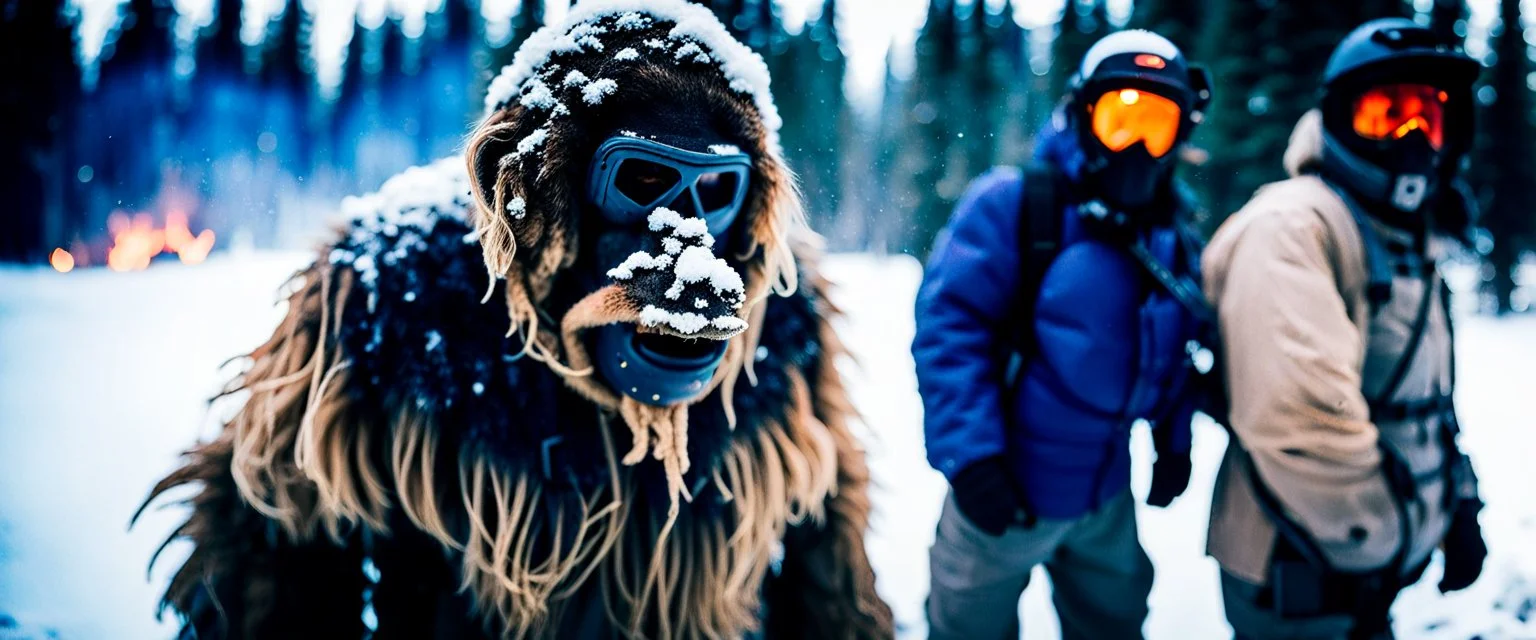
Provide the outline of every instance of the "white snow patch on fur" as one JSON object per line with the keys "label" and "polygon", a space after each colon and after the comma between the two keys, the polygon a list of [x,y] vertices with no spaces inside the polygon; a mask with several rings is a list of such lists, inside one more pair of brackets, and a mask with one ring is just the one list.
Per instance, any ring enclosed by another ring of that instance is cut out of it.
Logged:
{"label": "white snow patch on fur", "polygon": [[683,238],[699,238],[704,248],[712,248],[714,243],[714,237],[708,233],[707,223],[701,218],[684,218],[677,212],[664,207],[659,207],[648,216],[648,228],[652,231],[659,231],[669,227],[673,228],[673,235]]}
{"label": "white snow patch on fur", "polygon": [[735,316],[720,316],[711,321],[711,325],[718,330],[733,332],[738,332],[745,331],[748,325],[746,321]]}
{"label": "white snow patch on fur", "polygon": [[514,219],[523,219],[526,215],[526,201],[521,197],[515,197],[507,204],[507,209]]}
{"label": "white snow patch on fur", "polygon": [[668,48],[668,44],[664,40],[653,38],[643,41],[643,44],[648,47],[655,49],[664,49]]}
{"label": "white snow patch on fur", "polygon": [[590,81],[587,76],[579,70],[572,70],[567,74],[561,84],[567,87],[586,84]]}
{"label": "white snow patch on fur", "polygon": [[674,258],[665,254],[653,256],[643,251],[637,251],[628,256],[620,265],[608,271],[607,276],[616,280],[627,280],[633,278],[635,269],[656,270],[664,269],[671,266]]}
{"label": "white snow patch on fur", "polygon": [[636,12],[628,12],[620,15],[615,23],[615,27],[619,30],[634,30],[646,28],[651,25],[651,19],[642,13]]}
{"label": "white snow patch on fur", "polygon": [[662,245],[665,253],[672,255],[678,255],[683,249],[683,245],[680,239],[669,237],[662,240]]}
{"label": "white snow patch on fur", "polygon": [[681,60],[687,56],[691,56],[704,53],[697,43],[688,42],[674,52],[674,59]]}
{"label": "white snow patch on fur", "polygon": [[640,321],[643,326],[652,327],[662,325],[666,325],[679,332],[686,334],[696,333],[711,325],[711,321],[700,314],[689,312],[680,313],[674,312],[651,305],[647,305],[640,314]]}
{"label": "white snow patch on fur", "polygon": [[470,199],[468,176],[462,157],[454,156],[441,159],[429,165],[408,168],[385,182],[378,191],[360,196],[349,196],[343,199],[340,206],[341,214],[346,218],[357,222],[365,231],[372,232],[397,229],[402,226],[413,226],[429,232],[439,216],[466,221]]}
{"label": "white snow patch on fur", "polygon": [[708,146],[708,150],[715,155],[739,155],[743,153],[740,148],[734,145],[726,144],[717,144]]}
{"label": "white snow patch on fur", "polygon": [[552,109],[558,102],[549,86],[536,78],[528,82],[520,99],[522,105],[531,109]]}
{"label": "white snow patch on fur", "polygon": [[637,50],[631,47],[626,47],[615,54],[614,60],[619,61],[628,61],[638,59],[639,53]]}
{"label": "white snow patch on fur", "polygon": [[688,42],[673,53],[674,59],[678,61],[682,61],[687,58],[694,62],[701,64],[708,64],[712,62],[711,57],[696,43],[692,42]]}
{"label": "white snow patch on fur", "polygon": [[676,25],[669,33],[670,39],[691,41],[720,69],[732,90],[750,95],[762,118],[770,148],[777,149],[781,119],[772,99],[768,69],[762,58],[731,36],[709,8],[682,0],[586,0],[571,8],[563,20],[546,26],[529,37],[519,49],[512,63],[505,67],[491,84],[485,99],[486,116],[511,101],[515,90],[549,64],[551,56],[559,52],[575,52],[586,46],[600,51],[601,44],[595,36],[606,31],[594,23],[603,18],[613,16],[631,23],[639,19],[623,17],[632,12],[651,19],[671,22]]}
{"label": "white snow patch on fur", "polygon": [[617,88],[617,84],[613,79],[602,78],[587,84],[582,91],[584,101],[589,104],[594,105],[600,104],[605,97],[616,92]]}
{"label": "white snow patch on fur", "polygon": [[685,285],[702,282],[707,280],[716,294],[734,301],[744,297],[744,284],[740,275],[724,260],[717,257],[709,250],[700,246],[689,246],[677,259],[674,268],[675,282],[664,294],[668,299],[675,300],[679,299]]}
{"label": "white snow patch on fur", "polygon": [[539,146],[546,140],[548,133],[547,129],[541,128],[534,131],[519,142],[516,149],[516,156],[520,157],[535,150]]}
{"label": "white snow patch on fur", "polygon": [[[595,37],[607,33],[607,29],[588,22],[580,22],[558,37],[548,47],[550,54],[557,53],[577,53],[586,48],[601,52],[603,48],[602,42]],[[530,36],[529,41],[525,41],[525,45],[533,40]]]}

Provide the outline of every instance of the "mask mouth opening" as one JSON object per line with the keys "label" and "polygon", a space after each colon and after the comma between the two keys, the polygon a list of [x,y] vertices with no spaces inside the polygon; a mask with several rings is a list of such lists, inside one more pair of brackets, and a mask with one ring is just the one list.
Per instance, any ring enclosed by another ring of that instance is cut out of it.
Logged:
{"label": "mask mouth opening", "polygon": [[590,334],[587,342],[595,357],[598,378],[616,393],[649,405],[667,406],[696,399],[706,390],[724,359],[729,345],[729,340],[694,337],[684,337],[625,322],[596,327]]}
{"label": "mask mouth opening", "polygon": [[725,341],[681,337],[668,334],[640,331],[632,328],[631,346],[636,354],[658,368],[682,371],[709,368],[716,366],[725,353],[727,345]]}

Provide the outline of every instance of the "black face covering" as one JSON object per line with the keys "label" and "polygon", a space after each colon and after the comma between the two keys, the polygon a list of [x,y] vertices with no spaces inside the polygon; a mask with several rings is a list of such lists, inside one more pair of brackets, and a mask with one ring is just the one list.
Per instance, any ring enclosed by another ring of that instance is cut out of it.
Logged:
{"label": "black face covering", "polygon": [[1094,167],[1089,167],[1088,175],[1091,194],[1113,208],[1132,213],[1146,209],[1155,203],[1171,174],[1171,151],[1162,158],[1153,158],[1142,143],[1137,143],[1119,152],[1104,152]]}
{"label": "black face covering", "polygon": [[[690,338],[666,335],[627,322],[596,327],[585,335],[585,345],[600,378],[613,391],[645,404],[667,406],[694,398],[704,390],[724,357],[728,342],[722,339]],[[657,279],[672,282],[672,268],[630,267],[632,275],[614,276],[615,270],[639,252],[679,262],[699,248],[720,250],[704,252],[715,260],[729,245],[731,228],[711,240],[707,230],[703,239],[693,234],[674,235],[667,241],[661,241],[673,227],[658,224],[651,215],[633,220],[617,220],[583,196],[579,262],[570,272],[582,297],[613,283],[644,304],[667,308],[669,313],[680,313],[655,286]],[[711,153],[710,149],[733,142],[696,109],[652,104],[653,108],[629,110],[612,118],[610,130],[595,138],[594,148],[613,137],[639,138],[698,153]],[[722,296],[704,296],[692,288],[684,289],[679,279],[679,308],[713,320],[734,315]],[[703,224],[702,212],[690,200],[658,205],[673,210],[675,218]],[[664,249],[668,241],[679,244],[673,249]],[[641,315],[642,325],[650,309]]]}

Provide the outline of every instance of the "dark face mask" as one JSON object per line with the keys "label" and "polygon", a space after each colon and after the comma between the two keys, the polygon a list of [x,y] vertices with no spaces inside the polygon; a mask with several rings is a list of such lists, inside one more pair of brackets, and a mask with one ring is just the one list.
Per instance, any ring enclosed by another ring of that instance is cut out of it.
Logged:
{"label": "dark face mask", "polygon": [[[750,175],[750,158],[726,145],[713,145],[710,153],[690,151],[645,138],[623,135],[610,138],[598,148],[589,170],[583,234],[587,259],[580,275],[588,292],[617,282],[639,305],[654,309],[662,332],[650,327],[626,323],[601,326],[588,333],[586,344],[598,373],[611,389],[646,404],[665,406],[693,399],[705,389],[724,357],[728,342],[713,327],[705,326],[699,337],[683,337],[699,322],[733,316],[732,296],[702,296],[669,287],[677,275],[696,268],[731,269],[719,256],[727,254],[726,245],[744,203]],[[635,267],[651,260],[667,260],[668,266],[653,269]],[[616,270],[632,275],[616,278]]]}
{"label": "dark face mask", "polygon": [[1171,169],[1170,157],[1173,151],[1161,158],[1153,158],[1142,143],[1138,143],[1118,152],[1105,152],[1089,173],[1091,193],[1111,207],[1130,212],[1146,208],[1156,201]]}
{"label": "dark face mask", "polygon": [[1386,143],[1378,143],[1367,157],[1368,161],[1384,170],[1392,179],[1388,201],[1402,211],[1417,211],[1426,200],[1438,190],[1438,182],[1435,178],[1439,175],[1440,153],[1434,149],[1427,137],[1420,132],[1414,131],[1403,138]]}

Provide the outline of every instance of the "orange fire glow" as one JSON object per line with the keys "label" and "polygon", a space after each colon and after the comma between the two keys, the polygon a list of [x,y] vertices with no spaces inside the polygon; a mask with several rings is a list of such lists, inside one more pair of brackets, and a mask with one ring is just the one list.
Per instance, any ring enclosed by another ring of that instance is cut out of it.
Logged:
{"label": "orange fire glow", "polygon": [[167,211],[164,228],[156,228],[153,216],[146,213],[138,213],[130,219],[125,213],[115,212],[108,218],[108,227],[113,236],[114,243],[108,254],[107,264],[110,269],[121,272],[146,269],[154,257],[163,253],[175,253],[184,264],[197,264],[203,262],[213,248],[215,237],[213,230],[205,229],[194,236],[190,230],[186,213],[178,210]]}
{"label": "orange fire glow", "polygon": [[182,211],[167,212],[165,234],[165,252],[175,252],[183,264],[198,264],[204,261],[214,245],[215,235],[211,229],[205,229],[195,236],[192,235],[187,223],[187,215]]}
{"label": "orange fire glow", "polygon": [[59,273],[69,273],[75,266],[75,260],[71,253],[61,248],[56,248],[50,256],[50,263]]}

